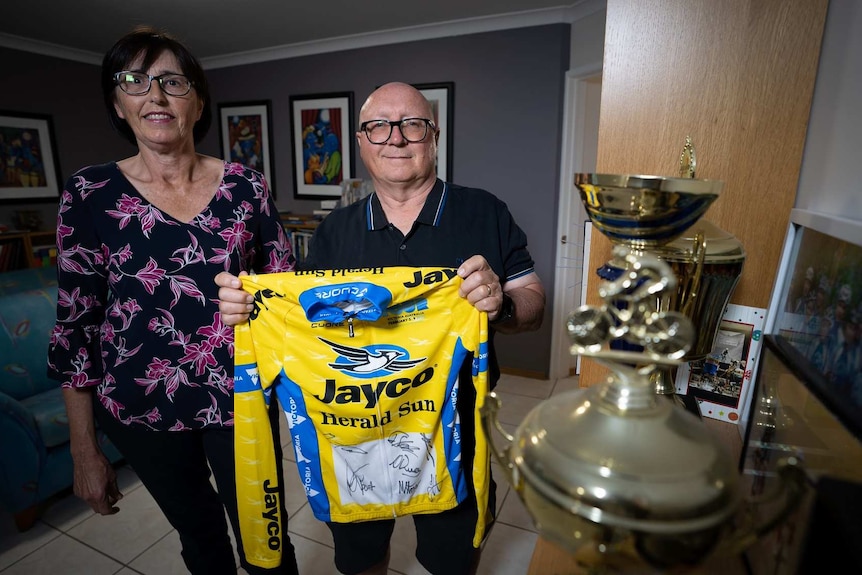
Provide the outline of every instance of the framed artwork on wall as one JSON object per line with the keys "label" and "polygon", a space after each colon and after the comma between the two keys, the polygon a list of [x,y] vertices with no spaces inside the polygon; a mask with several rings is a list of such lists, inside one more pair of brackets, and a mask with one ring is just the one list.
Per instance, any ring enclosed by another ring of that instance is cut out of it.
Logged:
{"label": "framed artwork on wall", "polygon": [[226,160],[244,165],[263,173],[268,183],[271,193],[275,198],[275,188],[273,160],[271,102],[267,101],[236,102],[219,104],[219,129],[222,157]]}
{"label": "framed artwork on wall", "polygon": [[0,111],[0,201],[27,201],[59,198],[59,193],[61,186],[59,166],[51,116],[38,114]]}
{"label": "framed artwork on wall", "polygon": [[443,82],[441,83],[413,84],[426,98],[431,103],[434,115],[433,120],[441,133],[438,143],[437,172],[438,177],[447,182],[452,180],[452,156],[454,97],[454,82]]}
{"label": "framed artwork on wall", "polygon": [[290,96],[292,142],[293,146],[294,197],[298,199],[314,199],[325,200],[340,199],[342,192],[342,182],[354,176],[353,143],[355,128],[353,109],[353,92]]}

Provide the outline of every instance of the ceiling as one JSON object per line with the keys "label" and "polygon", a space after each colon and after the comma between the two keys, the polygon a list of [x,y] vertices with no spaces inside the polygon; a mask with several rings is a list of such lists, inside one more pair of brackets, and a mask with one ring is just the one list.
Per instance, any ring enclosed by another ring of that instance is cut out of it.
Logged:
{"label": "ceiling", "polygon": [[0,45],[99,64],[101,57],[117,39],[136,25],[148,24],[169,32],[184,42],[206,67],[213,67],[314,53],[429,38],[574,20],[604,7],[604,0],[324,0],[320,1],[266,0],[22,0],[5,9],[0,20]]}

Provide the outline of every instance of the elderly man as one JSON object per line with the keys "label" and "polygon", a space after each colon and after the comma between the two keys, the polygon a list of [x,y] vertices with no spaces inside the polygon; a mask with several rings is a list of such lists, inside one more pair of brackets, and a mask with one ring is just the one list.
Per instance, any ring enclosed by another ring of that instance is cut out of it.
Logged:
{"label": "elderly man", "polygon": [[[360,154],[374,185],[374,193],[357,203],[334,211],[319,225],[311,242],[309,255],[302,267],[313,269],[406,266],[442,266],[456,268],[463,280],[460,292],[476,309],[487,312],[492,332],[513,333],[538,329],[542,321],[545,299],[543,286],[533,268],[533,261],[527,249],[527,239],[503,202],[484,190],[461,187],[438,179],[435,168],[439,128],[434,124],[431,105],[413,86],[401,83],[389,83],[372,92],[360,110],[360,126],[355,135]],[[454,510],[413,516],[417,532],[417,558],[428,571],[437,574],[474,573],[480,553],[471,544],[478,511],[474,492]],[[386,573],[394,520],[328,524],[333,534],[337,569],[344,573]],[[220,287],[222,321],[232,326],[246,320],[253,307],[252,296],[241,290],[240,279],[223,272],[215,279]],[[464,392],[457,403],[463,430],[471,430],[475,398]],[[471,466],[475,438],[466,433],[463,466]],[[490,351],[490,374],[492,386],[500,376],[491,340]],[[470,365],[462,366],[463,381],[469,381]],[[487,509],[494,510],[492,481]]]}

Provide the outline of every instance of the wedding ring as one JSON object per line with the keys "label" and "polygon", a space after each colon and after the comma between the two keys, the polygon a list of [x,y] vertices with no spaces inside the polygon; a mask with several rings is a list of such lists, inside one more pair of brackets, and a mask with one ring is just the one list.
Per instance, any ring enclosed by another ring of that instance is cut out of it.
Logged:
{"label": "wedding ring", "polygon": [[490,297],[492,293],[492,288],[490,284],[485,284],[488,292],[486,297]]}

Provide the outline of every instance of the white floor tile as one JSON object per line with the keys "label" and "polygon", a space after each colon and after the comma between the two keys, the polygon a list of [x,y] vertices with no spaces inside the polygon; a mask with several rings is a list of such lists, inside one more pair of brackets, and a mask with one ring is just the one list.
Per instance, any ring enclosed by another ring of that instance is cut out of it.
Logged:
{"label": "white floor tile", "polygon": [[23,533],[18,532],[12,515],[4,511],[0,513],[0,571],[26,556],[38,550],[60,536],[61,532],[39,521],[29,530]]}
{"label": "white floor tile", "polygon": [[559,379],[555,384],[551,395],[557,395],[562,392],[580,389],[579,380],[579,376],[570,376],[572,377],[563,378]]}
{"label": "white floor tile", "polygon": [[62,534],[48,543],[37,552],[24,557],[3,571],[3,575],[112,575],[122,568],[122,564],[83,544],[66,535]]}
{"label": "white floor tile", "polygon": [[161,539],[135,558],[129,565],[135,571],[145,575],[189,575],[183,560],[181,554],[182,549],[179,537],[176,531],[172,530]]}
{"label": "white floor tile", "polygon": [[319,575],[339,575],[334,563],[334,550],[333,548],[300,536],[292,536],[291,539],[295,549],[299,574]]}
{"label": "white floor tile", "polygon": [[554,380],[541,380],[512,375],[506,374],[501,374],[501,377],[497,384],[495,391],[497,391],[542,399],[549,397],[554,387]]}
{"label": "white floor tile", "polygon": [[309,505],[305,505],[296,514],[289,516],[288,527],[288,531],[292,536],[295,534],[325,546],[332,547],[333,545],[331,532],[325,523],[315,518]]}
{"label": "white floor tile", "polygon": [[523,575],[528,572],[529,565],[538,535],[533,532],[520,529],[503,524],[497,524],[493,528],[483,549],[482,556],[477,573],[479,575]]}
{"label": "white floor tile", "polygon": [[500,523],[530,531],[536,531],[532,518],[529,514],[520,498],[518,496],[514,489],[509,489],[498,515],[497,520]]}
{"label": "white floor tile", "polygon": [[501,406],[497,416],[498,420],[502,423],[508,423],[516,426],[520,424],[532,409],[544,400],[540,399],[503,392],[497,394],[501,402]]}
{"label": "white floor tile", "polygon": [[146,489],[136,489],[124,497],[118,504],[121,512],[110,516],[94,515],[68,531],[69,535],[117,559],[125,564],[132,560],[156,542],[162,539],[172,528]]}

